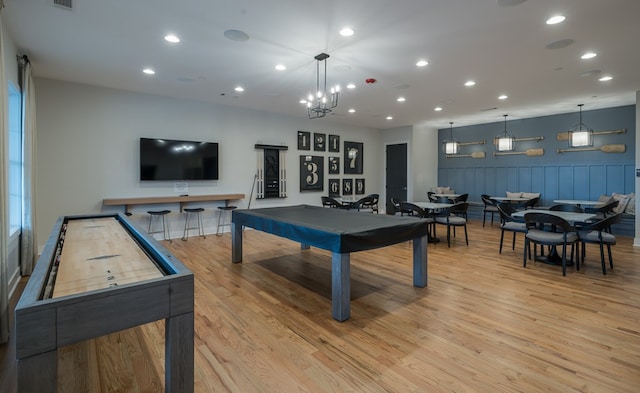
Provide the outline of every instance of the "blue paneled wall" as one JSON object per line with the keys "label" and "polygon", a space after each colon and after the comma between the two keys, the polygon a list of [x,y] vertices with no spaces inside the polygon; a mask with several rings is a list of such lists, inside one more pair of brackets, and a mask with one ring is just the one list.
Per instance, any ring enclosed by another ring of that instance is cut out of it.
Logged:
{"label": "blue paneled wall", "polygon": [[[451,186],[457,192],[470,194],[469,201],[480,201],[480,195],[504,196],[506,191],[541,192],[541,205],[551,206],[554,199],[584,199],[593,200],[604,194],[610,195],[614,192],[628,194],[635,190],[635,105],[588,111],[584,110],[582,116],[583,123],[597,131],[627,129],[625,134],[594,135],[594,147],[599,148],[605,145],[623,144],[627,147],[625,153],[608,153],[597,151],[557,153],[557,149],[568,149],[568,142],[557,140],[557,133],[566,131],[577,124],[579,120],[578,111],[571,113],[527,119],[507,120],[507,131],[517,138],[544,136],[543,141],[520,141],[515,144],[517,152],[537,148],[544,148],[544,156],[511,155],[507,156],[494,156],[493,138],[504,131],[504,122],[453,128],[453,137],[461,142],[486,141],[486,145],[469,145],[461,147],[461,154],[483,151],[487,154],[485,159],[463,158],[446,158],[439,148],[438,186]],[[439,144],[449,137],[449,128],[439,130]]]}

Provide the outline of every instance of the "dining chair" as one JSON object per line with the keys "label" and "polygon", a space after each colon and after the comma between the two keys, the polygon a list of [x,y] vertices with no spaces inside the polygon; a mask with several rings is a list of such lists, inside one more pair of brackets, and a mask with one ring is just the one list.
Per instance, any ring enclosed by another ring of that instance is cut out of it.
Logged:
{"label": "dining chair", "polygon": [[494,214],[499,213],[496,201],[490,198],[490,196],[486,194],[481,194],[481,198],[484,204],[483,215],[483,227],[485,226],[486,216],[487,212],[491,214],[491,225],[493,225],[494,219]]}
{"label": "dining chair", "polygon": [[396,213],[400,212],[400,207],[398,206],[400,205],[395,202],[394,198],[389,198],[386,203],[386,211],[385,211],[387,215],[396,215]]}
{"label": "dining chair", "polygon": [[578,235],[582,250],[582,261],[584,264],[586,247],[586,243],[598,244],[600,249],[600,255],[603,275],[606,275],[606,267],[604,253],[604,247],[606,244],[610,268],[613,269],[613,261],[612,257],[611,246],[616,244],[616,237],[608,231],[612,225],[619,223],[622,217],[623,216],[619,213],[613,215],[588,225],[581,227]]}
{"label": "dining chair", "polygon": [[371,209],[372,211],[373,212],[377,214],[378,212],[379,194],[369,194],[368,197],[372,197],[371,198],[370,202],[366,202],[368,203],[367,208]]}
{"label": "dining chair", "polygon": [[[370,195],[359,199],[359,200],[353,203],[350,208],[355,209],[360,212],[361,211],[369,211],[373,213],[374,212],[373,207],[374,197]],[[376,206],[376,211],[377,209],[377,204]]]}
{"label": "dining chair", "polygon": [[437,199],[435,195],[436,193],[428,190],[427,195],[429,202],[437,202]]}
{"label": "dining chair", "polygon": [[512,250],[515,250],[516,234],[519,233],[526,233],[527,231],[526,223],[521,219],[512,217],[512,214],[517,210],[509,203],[501,203],[496,206],[496,208],[499,214],[501,223],[500,222],[501,233],[499,251],[500,254],[502,251],[504,236],[504,232],[508,231],[513,233]]}
{"label": "dining chair", "polygon": [[[463,202],[441,210],[440,212],[435,214],[435,223],[437,224],[446,225],[447,229],[447,238],[448,248],[451,244],[450,240],[451,238],[451,228],[454,227],[454,238],[455,236],[455,227],[461,226],[464,227],[466,245],[468,245],[467,220],[467,215],[468,203]],[[435,224],[434,227],[434,237],[436,236],[435,231]]]}
{"label": "dining chair", "polygon": [[321,199],[323,207],[336,208],[344,208],[344,206],[338,201],[334,198],[329,196],[322,196]]}
{"label": "dining chair", "polygon": [[[576,253],[575,264],[578,271],[580,259],[579,254],[579,247],[575,247],[579,240],[578,234],[575,228],[562,218],[548,213],[526,213],[524,216],[527,229],[525,237],[525,247],[523,253],[523,267],[526,267],[527,259],[527,251],[530,247],[530,243],[534,242],[534,252],[533,259],[537,260],[537,245],[557,247],[562,245],[562,258],[561,263],[563,276],[566,276],[566,251],[568,245],[571,245],[571,259]],[[547,225],[556,230],[546,230]]]}
{"label": "dining chair", "polygon": [[412,203],[408,202],[401,202],[400,207],[401,215],[406,215],[419,218],[425,219],[427,224],[428,232],[430,237],[435,237],[435,233],[434,226],[435,220],[432,214],[426,210]]}

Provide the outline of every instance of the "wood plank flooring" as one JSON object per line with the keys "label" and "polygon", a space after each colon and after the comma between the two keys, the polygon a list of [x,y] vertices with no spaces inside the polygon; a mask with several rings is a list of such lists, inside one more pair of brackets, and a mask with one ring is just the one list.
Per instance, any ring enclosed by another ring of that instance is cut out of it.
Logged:
{"label": "wood plank flooring", "polygon": [[[620,238],[614,249],[614,269],[602,275],[597,247],[588,244],[586,266],[577,271],[571,266],[564,278],[559,267],[530,262],[522,268],[522,237],[519,233],[515,252],[511,248],[509,233],[502,254],[497,253],[500,233],[496,225],[483,228],[480,221],[470,222],[468,247],[461,230],[449,249],[445,242],[428,246],[428,288],[412,287],[411,243],[405,243],[376,250],[351,254],[351,319],[342,323],[331,319],[330,253],[320,250],[300,251],[299,244],[257,231],[245,230],[244,263],[231,264],[229,234],[164,244],[195,273],[195,392],[639,392],[640,384],[640,248],[632,246],[632,238]],[[59,392],[156,392],[164,390],[164,323],[157,322],[59,350]],[[0,392],[15,393],[15,362],[10,344],[0,346]]]}

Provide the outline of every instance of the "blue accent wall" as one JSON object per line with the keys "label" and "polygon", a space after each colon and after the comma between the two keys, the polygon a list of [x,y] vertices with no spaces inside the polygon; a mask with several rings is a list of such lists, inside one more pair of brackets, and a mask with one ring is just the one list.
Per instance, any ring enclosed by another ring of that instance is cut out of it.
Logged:
{"label": "blue accent wall", "polygon": [[[609,153],[594,151],[558,153],[556,149],[568,149],[568,141],[559,141],[556,136],[560,132],[565,132],[579,123],[579,114],[576,106],[576,112],[535,118],[507,120],[507,131],[516,138],[544,136],[542,141],[516,141],[516,151],[538,148],[544,148],[544,156],[511,155],[507,156],[494,156],[493,139],[504,131],[504,120],[493,123],[453,128],[453,137],[461,142],[487,141],[485,145],[473,145],[461,146],[460,155],[483,151],[487,154],[485,159],[463,158],[446,158],[439,148],[438,186],[451,186],[458,193],[469,193],[469,201],[481,201],[480,195],[504,196],[506,192],[541,192],[541,205],[551,206],[554,199],[583,199],[594,200],[603,194],[622,193],[627,194],[635,191],[635,105],[589,111],[583,110],[582,120],[588,127],[598,131],[626,129],[626,134],[594,135],[594,148],[612,144],[623,144],[627,147],[625,153]],[[449,127],[438,131],[439,144],[449,137]]]}

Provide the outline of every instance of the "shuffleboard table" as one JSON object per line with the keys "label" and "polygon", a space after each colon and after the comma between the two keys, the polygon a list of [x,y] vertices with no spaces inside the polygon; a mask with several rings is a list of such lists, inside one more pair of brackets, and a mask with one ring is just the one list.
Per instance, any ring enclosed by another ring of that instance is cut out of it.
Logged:
{"label": "shuffleboard table", "polygon": [[424,288],[427,284],[427,226],[424,220],[414,218],[383,215],[306,205],[236,210],[232,212],[232,263],[242,262],[242,245],[243,227],[249,227],[300,242],[303,250],[308,249],[312,246],[331,251],[332,255],[332,317],[340,322],[350,318],[350,253],[379,248],[406,241],[413,240],[413,286]]}
{"label": "shuffleboard table", "polygon": [[107,215],[77,216],[60,217],[56,222],[46,245],[15,309],[15,325],[18,391],[26,393],[44,393],[57,391],[57,350],[61,347],[165,318],[165,392],[194,392],[194,275],[161,245],[131,224],[124,215]]}

